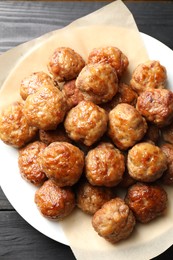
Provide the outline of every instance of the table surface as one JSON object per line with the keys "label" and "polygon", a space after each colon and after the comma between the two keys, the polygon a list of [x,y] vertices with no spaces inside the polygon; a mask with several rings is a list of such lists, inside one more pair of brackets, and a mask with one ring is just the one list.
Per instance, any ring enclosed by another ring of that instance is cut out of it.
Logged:
{"label": "table surface", "polygon": [[[0,54],[22,43],[37,37],[53,30],[64,27],[74,20],[100,8],[108,3],[102,1],[98,2],[57,2],[17,1],[0,1]],[[63,260],[71,260],[75,259],[74,255],[69,247],[50,239],[40,233],[23,220],[10,204],[3,193],[3,192],[0,188],[0,260],[12,259],[17,260],[24,259],[33,259],[31,260],[46,259],[52,260],[56,259]],[[133,14],[140,31],[145,33],[154,37],[173,49],[173,2],[153,2],[148,1],[144,2],[124,2]],[[173,259],[173,246],[159,256],[153,259],[161,260],[164,259]]]}

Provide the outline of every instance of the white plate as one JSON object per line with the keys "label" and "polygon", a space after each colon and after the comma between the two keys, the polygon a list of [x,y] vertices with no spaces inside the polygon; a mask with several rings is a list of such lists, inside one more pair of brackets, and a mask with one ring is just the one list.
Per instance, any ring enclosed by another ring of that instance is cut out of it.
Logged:
{"label": "white plate", "polygon": [[[22,179],[19,173],[17,161],[18,154],[17,150],[6,145],[0,141],[0,156],[1,160],[0,169],[1,172],[0,175],[1,186],[6,196],[12,205],[15,209],[29,224],[42,233],[50,238],[51,238],[68,246],[68,243],[60,224],[54,221],[44,218],[39,212],[34,202],[34,196],[36,188]],[[167,69],[168,79],[168,87],[173,90],[173,75],[172,70],[173,62],[173,51],[163,44],[157,40],[147,35],[142,33],[142,37],[149,54],[150,59],[159,60]],[[158,239],[159,253],[161,253],[165,250],[172,245],[173,235],[170,241],[170,234],[173,234],[173,221],[170,221],[169,228],[162,233],[159,232],[159,225],[158,228],[158,234],[154,235],[154,240]],[[142,244],[138,240],[138,245],[130,248],[129,254],[133,254],[133,250],[139,250],[140,254],[140,248],[144,246],[146,251],[146,256],[150,258],[155,256],[151,243]],[[169,240],[166,238],[169,237]],[[149,251],[153,251],[150,253]]]}

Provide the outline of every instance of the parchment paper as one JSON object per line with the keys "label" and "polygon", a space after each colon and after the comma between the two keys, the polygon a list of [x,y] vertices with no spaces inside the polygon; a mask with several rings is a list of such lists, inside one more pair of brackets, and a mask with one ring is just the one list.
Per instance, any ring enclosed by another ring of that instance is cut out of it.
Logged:
{"label": "parchment paper", "polygon": [[[16,99],[20,99],[19,92],[20,83],[23,78],[33,72],[39,71],[43,71],[47,72],[47,64],[49,56],[53,53],[54,49],[59,46],[65,46],[70,47],[77,51],[86,59],[89,51],[96,47],[112,45],[121,49],[128,57],[130,64],[124,80],[128,82],[130,76],[133,70],[138,64],[147,60],[148,56],[145,48],[132,15],[122,2],[118,0],[89,15],[75,21],[68,26],[60,30],[55,31],[29,42],[21,45],[11,50],[0,56],[0,69],[1,67],[0,80],[1,87],[0,94],[0,109],[11,103]],[[161,229],[168,230],[172,218],[160,219],[148,225],[146,230],[144,225],[138,225],[130,238],[115,245],[110,244],[100,237],[97,234],[93,229],[91,223],[91,217],[76,209],[73,214],[61,222],[65,233],[69,242],[69,244],[78,260],[119,259],[117,260],[132,259],[145,259],[145,248],[143,244],[153,243],[155,250],[155,255],[160,252],[160,245],[154,242],[156,237],[159,237]],[[168,212],[172,217],[173,213],[170,208]],[[139,250],[141,254],[139,258]]]}

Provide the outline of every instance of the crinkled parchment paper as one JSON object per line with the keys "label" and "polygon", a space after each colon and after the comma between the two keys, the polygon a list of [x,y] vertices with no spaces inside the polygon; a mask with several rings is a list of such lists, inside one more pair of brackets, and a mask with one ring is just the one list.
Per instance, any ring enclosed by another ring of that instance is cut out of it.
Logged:
{"label": "crinkled parchment paper", "polygon": [[[118,0],[89,15],[75,21],[68,26],[60,30],[54,31],[34,40],[19,46],[11,50],[0,56],[0,69],[1,67],[0,80],[1,87],[0,96],[0,109],[17,99],[20,99],[19,92],[20,83],[23,78],[33,72],[39,71],[43,71],[47,72],[47,63],[50,56],[56,47],[61,46],[71,47],[82,55],[86,60],[89,51],[96,47],[112,45],[121,49],[128,57],[130,64],[124,80],[128,82],[130,76],[133,70],[138,64],[147,60],[148,56],[132,15],[122,2]],[[76,209],[73,214],[61,222],[65,233],[69,242],[69,244],[78,260],[98,260],[103,259],[105,260],[146,259],[161,253],[160,249],[163,248],[163,250],[171,244],[167,242],[169,235],[172,240],[172,230],[168,231],[173,218],[173,205],[167,212],[168,217],[159,219],[147,225],[138,225],[130,238],[115,245],[110,244],[100,237],[97,234],[93,229],[91,223],[91,217]],[[166,232],[165,247],[159,241],[164,232]],[[148,252],[154,249],[154,253]]]}

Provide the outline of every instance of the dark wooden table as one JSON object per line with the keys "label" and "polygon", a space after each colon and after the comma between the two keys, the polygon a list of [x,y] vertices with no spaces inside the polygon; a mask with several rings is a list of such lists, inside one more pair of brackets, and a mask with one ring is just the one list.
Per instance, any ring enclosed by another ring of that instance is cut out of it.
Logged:
{"label": "dark wooden table", "polygon": [[[41,2],[33,1],[29,2],[15,1],[0,1],[0,54],[24,42],[56,29],[61,28],[76,19],[98,9],[108,3],[103,1],[99,2]],[[52,260],[56,259],[61,260],[70,260],[75,259],[69,247],[54,241],[48,238],[40,233],[23,220],[10,204],[0,188],[0,260],[4,260],[8,259],[13,260],[30,260],[47,259]],[[140,31],[152,36],[164,43],[172,49],[173,49],[173,3],[165,1],[163,3],[146,1],[147,2],[125,2],[125,3],[133,14]],[[173,246],[166,251],[166,252],[155,258],[156,260],[167,259],[173,259]]]}

